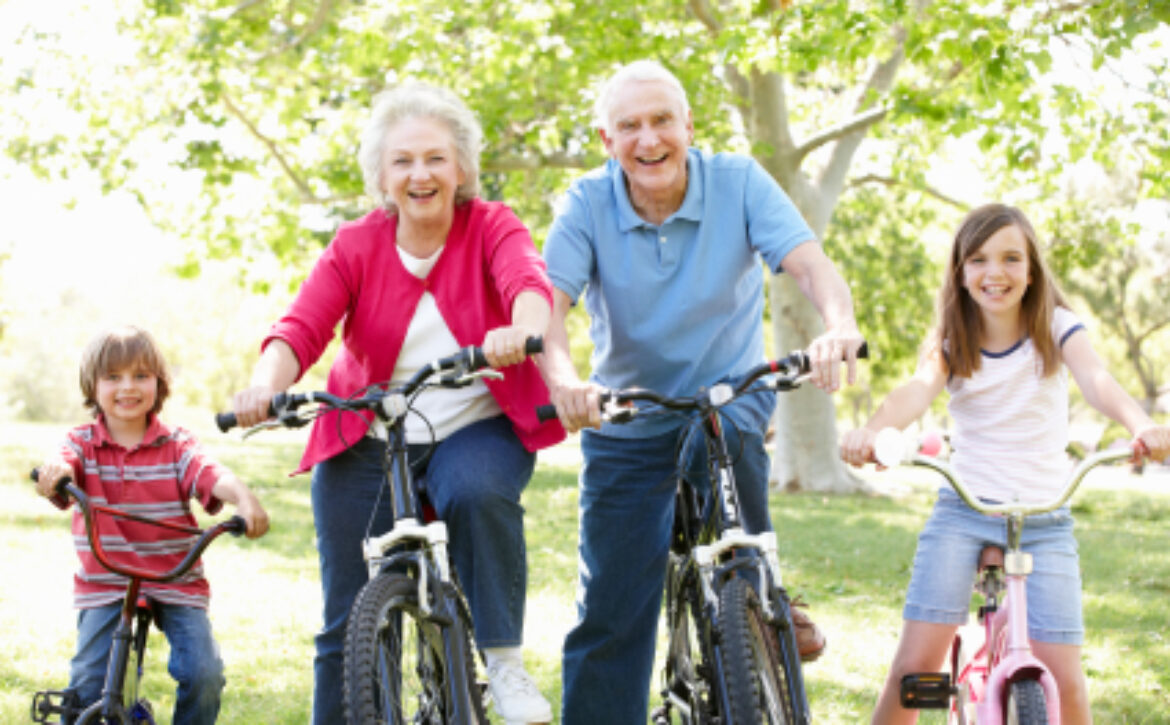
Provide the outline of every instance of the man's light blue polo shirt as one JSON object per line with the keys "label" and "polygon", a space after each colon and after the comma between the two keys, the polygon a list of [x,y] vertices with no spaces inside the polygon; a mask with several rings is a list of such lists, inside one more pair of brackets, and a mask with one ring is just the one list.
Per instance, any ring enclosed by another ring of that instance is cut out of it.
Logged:
{"label": "man's light blue polo shirt", "polygon": [[[756,161],[737,154],[710,154],[693,148],[688,151],[688,187],[682,206],[658,227],[640,218],[630,202],[621,166],[613,159],[574,182],[545,242],[544,253],[552,283],[576,302],[583,290],[594,348],[591,379],[608,388],[640,386],[670,395],[692,395],[704,386],[744,373],[765,359],[763,336],[763,273],[759,257],[776,273],[788,251],[816,238],[786,194]],[[632,424],[605,426],[604,434],[625,437],[656,435],[677,426],[680,421],[647,419]]]}

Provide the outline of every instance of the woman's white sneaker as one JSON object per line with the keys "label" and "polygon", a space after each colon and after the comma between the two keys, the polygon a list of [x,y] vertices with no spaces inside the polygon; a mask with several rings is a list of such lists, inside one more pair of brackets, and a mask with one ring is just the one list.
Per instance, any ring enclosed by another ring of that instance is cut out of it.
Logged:
{"label": "woman's white sneaker", "polygon": [[488,668],[489,692],[497,714],[510,725],[515,725],[536,723],[541,724],[552,723],[552,708],[521,664],[506,660],[501,660],[492,663]]}

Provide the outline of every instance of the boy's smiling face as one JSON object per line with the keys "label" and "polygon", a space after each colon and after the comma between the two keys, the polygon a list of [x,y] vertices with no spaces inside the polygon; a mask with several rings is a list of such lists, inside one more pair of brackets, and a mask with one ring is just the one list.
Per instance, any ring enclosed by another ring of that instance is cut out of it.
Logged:
{"label": "boy's smiling face", "polygon": [[145,424],[147,416],[154,408],[158,392],[158,378],[154,373],[143,367],[137,366],[129,366],[119,369],[106,371],[98,375],[96,383],[96,400],[108,422],[129,425]]}

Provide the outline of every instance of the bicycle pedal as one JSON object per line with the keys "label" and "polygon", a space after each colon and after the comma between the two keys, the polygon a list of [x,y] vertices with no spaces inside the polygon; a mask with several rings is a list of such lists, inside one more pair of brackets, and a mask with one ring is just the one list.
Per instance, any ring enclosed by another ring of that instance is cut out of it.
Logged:
{"label": "bicycle pedal", "polygon": [[957,692],[951,683],[951,677],[949,673],[911,673],[903,676],[901,681],[900,696],[901,705],[905,708],[912,709],[945,709],[949,707],[950,700]]}
{"label": "bicycle pedal", "polygon": [[31,709],[31,720],[36,723],[49,723],[48,718],[57,715],[61,715],[71,719],[80,713],[82,709],[75,693],[69,690],[62,691],[40,691],[35,693]]}

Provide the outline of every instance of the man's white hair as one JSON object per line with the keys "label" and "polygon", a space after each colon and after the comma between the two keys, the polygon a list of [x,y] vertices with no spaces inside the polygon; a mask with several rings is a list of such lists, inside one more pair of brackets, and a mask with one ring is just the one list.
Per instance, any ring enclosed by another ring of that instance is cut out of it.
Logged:
{"label": "man's white hair", "polygon": [[640,81],[654,81],[663,83],[673,91],[681,104],[684,115],[690,110],[686,92],[678,78],[657,61],[644,59],[632,62],[620,68],[603,83],[597,97],[594,107],[595,125],[611,132],[611,122],[612,104],[617,93],[626,83]]}

